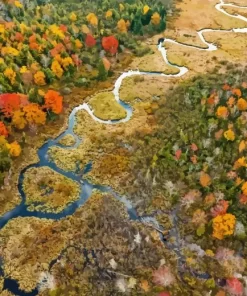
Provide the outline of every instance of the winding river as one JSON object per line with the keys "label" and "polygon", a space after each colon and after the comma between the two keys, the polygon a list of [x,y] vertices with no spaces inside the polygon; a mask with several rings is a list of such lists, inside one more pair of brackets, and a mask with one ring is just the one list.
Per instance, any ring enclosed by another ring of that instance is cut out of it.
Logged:
{"label": "winding river", "polygon": [[[81,141],[73,131],[77,111],[84,110],[89,113],[94,120],[105,124],[117,124],[127,122],[132,117],[132,110],[131,106],[123,102],[119,96],[119,93],[122,82],[125,78],[135,75],[156,75],[164,77],[180,77],[184,75],[188,72],[187,68],[182,66],[178,66],[170,63],[167,58],[167,54],[165,44],[170,43],[178,44],[190,48],[195,48],[204,51],[213,51],[218,50],[216,46],[206,41],[203,34],[207,32],[232,32],[247,33],[247,28],[226,30],[203,29],[198,31],[198,35],[203,43],[208,46],[206,49],[191,45],[182,44],[172,39],[165,39],[163,43],[159,43],[158,48],[163,57],[165,63],[178,69],[179,74],[170,74],[133,71],[124,72],[116,81],[113,91],[116,101],[126,110],[127,115],[124,119],[113,121],[104,121],[96,117],[88,104],[85,103],[73,109],[69,117],[69,124],[67,130],[57,137],[46,142],[38,151],[39,162],[35,164],[30,165],[21,171],[18,183],[18,189],[22,199],[21,204],[0,218],[0,229],[6,225],[12,219],[18,217],[34,217],[58,220],[74,213],[78,207],[82,206],[90,197],[94,189],[104,192],[110,192],[120,201],[125,205],[131,220],[138,220],[147,225],[147,220],[155,225],[157,230],[161,232],[161,228],[157,224],[154,218],[139,217],[130,201],[124,196],[120,196],[113,191],[110,187],[92,184],[87,180],[82,177],[92,169],[92,163],[86,165],[82,175],[77,172],[71,172],[65,171],[57,167],[54,162],[50,161],[47,154],[50,147],[57,146],[67,149],[77,148]],[[80,199],[68,205],[66,209],[59,213],[48,213],[36,211],[29,211],[25,203],[26,197],[23,188],[23,183],[25,172],[32,167],[38,168],[38,167],[47,166],[60,174],[77,182],[81,187]],[[173,244],[169,243],[161,236],[166,246],[174,251],[178,257],[178,268],[181,275],[183,271],[184,258],[181,251],[181,246],[177,226],[177,209],[174,209],[170,214],[173,223],[173,227],[170,234],[176,238]],[[11,279],[6,278],[4,282],[4,289],[7,289],[15,295],[22,296],[33,296],[38,295],[38,288],[29,293],[20,291],[17,282]],[[224,10],[222,6],[237,8],[247,8],[231,4],[225,4],[223,0],[214,7],[219,11],[231,17],[246,21],[247,23],[247,18],[240,15],[231,15]],[[71,135],[76,139],[76,143],[71,147],[64,146],[58,143],[65,135]],[[198,274],[195,272],[191,273],[197,277],[206,279],[211,276],[207,274]],[[4,273],[0,268],[0,275]]]}

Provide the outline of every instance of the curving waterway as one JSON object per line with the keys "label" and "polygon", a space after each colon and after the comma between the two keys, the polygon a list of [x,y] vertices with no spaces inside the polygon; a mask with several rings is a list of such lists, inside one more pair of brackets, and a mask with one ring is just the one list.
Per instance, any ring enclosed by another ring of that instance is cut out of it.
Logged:
{"label": "curving waterway", "polygon": [[[207,32],[230,32],[247,33],[247,28],[224,30],[216,30],[207,28],[198,31],[198,35],[207,48],[201,48],[196,46],[183,44],[171,39],[165,39],[163,43],[159,43],[158,48],[163,58],[165,63],[178,69],[179,74],[170,74],[146,72],[132,71],[125,72],[116,80],[113,91],[116,101],[126,110],[127,115],[124,119],[111,121],[104,121],[96,117],[90,107],[86,103],[74,108],[69,117],[67,130],[56,138],[47,141],[38,151],[39,162],[28,166],[20,172],[18,183],[18,189],[22,200],[20,205],[8,212],[0,218],[0,229],[6,225],[11,219],[19,217],[34,217],[58,220],[72,214],[89,199],[92,194],[93,190],[112,193],[115,197],[125,205],[131,220],[138,220],[143,223],[156,225],[156,229],[160,232],[163,232],[153,217],[139,217],[133,206],[127,197],[116,194],[111,187],[104,186],[91,183],[83,177],[92,169],[92,164],[88,163],[85,167],[82,174],[78,172],[64,171],[48,158],[48,149],[54,146],[58,146],[67,149],[72,149],[78,147],[82,140],[74,133],[73,129],[76,119],[76,113],[80,110],[86,110],[95,121],[106,124],[117,124],[127,122],[131,118],[133,111],[130,105],[123,102],[119,96],[119,93],[122,82],[125,78],[135,75],[149,75],[167,77],[180,77],[184,75],[188,72],[188,68],[172,64],[168,61],[165,43],[171,43],[178,44],[190,48],[195,48],[202,51],[214,51],[218,49],[217,46],[206,41],[203,34]],[[81,188],[80,198],[67,206],[64,210],[59,213],[47,213],[39,211],[29,211],[26,204],[26,197],[23,188],[23,182],[26,171],[31,168],[37,168],[47,166],[60,174],[77,182]],[[177,228],[177,215],[178,207],[168,214],[170,214],[173,225],[170,235],[176,238],[174,243],[168,243],[161,234],[161,237],[167,247],[175,252],[178,257],[178,268],[181,278],[184,271],[184,257],[181,251],[181,243],[179,237],[179,232]],[[33,296],[38,295],[38,288],[28,293],[20,290],[16,281],[11,279],[6,278],[4,282],[4,289],[7,289],[17,296]],[[214,7],[219,11],[231,17],[246,21],[247,23],[247,18],[240,15],[232,15],[226,12],[223,7],[247,8],[247,7],[239,6],[232,4],[225,4],[223,0]],[[58,143],[65,135],[72,135],[76,140],[75,144],[71,147],[64,146]],[[193,276],[206,279],[210,277],[207,273],[201,274],[192,271]],[[3,270],[1,270],[1,261],[0,263],[0,276],[3,275]]]}

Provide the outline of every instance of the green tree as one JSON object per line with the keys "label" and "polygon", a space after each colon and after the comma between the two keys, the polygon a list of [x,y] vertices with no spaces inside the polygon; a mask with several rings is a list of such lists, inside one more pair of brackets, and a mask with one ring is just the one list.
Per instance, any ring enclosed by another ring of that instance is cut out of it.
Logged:
{"label": "green tree", "polygon": [[0,151],[0,172],[2,172],[2,173],[9,170],[11,165],[11,159],[9,153],[9,152],[6,148],[2,148],[1,146]]}
{"label": "green tree", "polygon": [[103,81],[105,81],[106,80],[108,75],[108,71],[106,71],[105,67],[102,60],[99,62],[98,69],[98,80]]}
{"label": "green tree", "polygon": [[134,19],[131,24],[131,31],[134,33],[132,34],[139,35],[143,35],[143,27],[140,15],[139,16],[137,15]]}
{"label": "green tree", "polygon": [[161,32],[165,31],[166,27],[166,23],[165,19],[162,19],[159,25],[159,31]]}

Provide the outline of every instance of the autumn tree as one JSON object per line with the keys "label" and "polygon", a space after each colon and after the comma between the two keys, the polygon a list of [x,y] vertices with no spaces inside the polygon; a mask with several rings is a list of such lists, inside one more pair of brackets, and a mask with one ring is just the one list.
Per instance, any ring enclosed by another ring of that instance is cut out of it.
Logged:
{"label": "autumn tree", "polygon": [[87,47],[91,47],[95,46],[96,42],[95,38],[90,34],[87,34],[86,38],[85,43]]}
{"label": "autumn tree", "polygon": [[62,112],[63,106],[63,100],[62,96],[59,95],[59,93],[53,90],[49,90],[45,95],[45,103],[44,107],[49,110],[56,114],[60,114]]}
{"label": "autumn tree", "polygon": [[13,157],[18,157],[21,153],[21,148],[17,141],[15,141],[12,143],[7,145],[7,146],[9,150],[10,155]]}
{"label": "autumn tree", "polygon": [[105,57],[103,57],[102,60],[103,63],[106,71],[109,71],[111,66],[111,64],[109,60]]}
{"label": "autumn tree", "polygon": [[86,18],[89,24],[95,27],[98,25],[98,20],[97,16],[93,13],[89,13]]}
{"label": "autumn tree", "polygon": [[120,19],[117,24],[118,31],[122,33],[126,33],[127,31],[127,27],[126,23],[124,19]]}
{"label": "autumn tree", "polygon": [[7,129],[5,125],[1,120],[0,122],[0,136],[7,137],[8,137],[8,133]]}
{"label": "autumn tree", "polygon": [[22,130],[20,129],[24,129],[27,123],[26,119],[25,118],[25,112],[21,111],[22,110],[18,110],[14,112],[13,115],[12,119],[12,123],[16,128]]}
{"label": "autumn tree", "polygon": [[160,24],[161,18],[159,13],[157,12],[156,12],[152,15],[151,20],[153,25],[158,26]]}
{"label": "autumn tree", "polygon": [[11,117],[13,114],[13,112],[20,109],[20,98],[18,94],[17,94],[8,93],[0,95],[0,109],[2,113],[3,113],[5,117]]}
{"label": "autumn tree", "polygon": [[117,39],[113,36],[109,36],[107,37],[103,37],[102,40],[102,45],[105,51],[110,53],[113,54],[111,55],[116,54],[116,53],[118,49],[119,43]]}
{"label": "autumn tree", "polygon": [[46,113],[43,111],[42,110],[38,104],[32,103],[23,108],[24,114],[25,112],[25,117],[28,123],[31,124],[40,125],[44,125],[46,121]]}

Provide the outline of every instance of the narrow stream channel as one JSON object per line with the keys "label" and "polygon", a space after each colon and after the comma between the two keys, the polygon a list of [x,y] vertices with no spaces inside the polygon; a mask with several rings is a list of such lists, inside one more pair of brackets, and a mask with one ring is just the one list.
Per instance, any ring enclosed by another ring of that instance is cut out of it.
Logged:
{"label": "narrow stream channel", "polygon": [[[30,165],[21,171],[18,183],[18,189],[22,199],[21,204],[0,218],[0,229],[6,225],[11,219],[19,217],[36,217],[57,220],[65,217],[71,215],[90,198],[94,189],[104,192],[112,193],[115,197],[125,205],[131,220],[136,220],[143,221],[142,217],[139,217],[131,203],[126,197],[117,195],[110,187],[92,184],[81,176],[75,172],[65,171],[57,167],[54,162],[50,161],[47,154],[50,147],[57,146],[67,149],[74,149],[83,141],[74,133],[73,128],[75,124],[77,110],[86,110],[94,120],[106,124],[117,124],[127,122],[131,118],[133,111],[131,106],[122,101],[119,95],[120,88],[123,80],[127,77],[135,75],[147,75],[167,77],[180,77],[186,74],[189,70],[185,67],[172,64],[168,61],[165,43],[172,43],[204,51],[213,51],[217,50],[217,46],[206,41],[203,34],[207,32],[232,32],[247,33],[247,28],[223,30],[205,29],[198,31],[198,35],[203,43],[208,47],[205,49],[191,45],[182,44],[172,39],[164,39],[164,43],[159,43],[158,48],[163,58],[165,63],[178,69],[179,74],[170,74],[134,71],[124,72],[116,81],[113,91],[116,101],[126,110],[127,115],[124,119],[112,121],[104,121],[96,117],[88,104],[85,103],[73,109],[69,117],[69,124],[67,130],[60,135],[55,139],[48,140],[38,151],[39,161],[38,163]],[[36,211],[29,211],[25,203],[26,197],[23,188],[23,183],[25,172],[31,168],[43,167],[46,166],[60,174],[77,182],[80,184],[81,190],[80,198],[67,206],[61,213],[48,213]],[[178,257],[178,268],[181,278],[184,271],[184,257],[181,252],[179,236],[179,232],[177,228],[177,209],[174,209],[170,214],[173,225],[170,235],[176,238],[173,244],[167,242],[161,234],[161,238],[167,247],[175,252]],[[20,296],[34,296],[39,294],[37,288],[31,292],[25,292],[20,290],[17,281],[9,278],[5,278],[4,283],[4,290],[7,289],[15,295]],[[231,17],[243,20],[247,22],[247,18],[240,15],[232,15],[226,12],[222,7],[224,6],[240,8],[247,8],[231,4],[225,4],[223,0],[214,7],[219,11]],[[75,138],[76,142],[73,147],[67,147],[57,143],[66,135],[71,135]],[[211,278],[208,273],[200,274],[193,272],[194,277],[206,279]],[[88,163],[84,169],[84,175],[90,171],[92,167],[92,163]],[[0,269],[0,275],[4,276],[3,269]]]}

